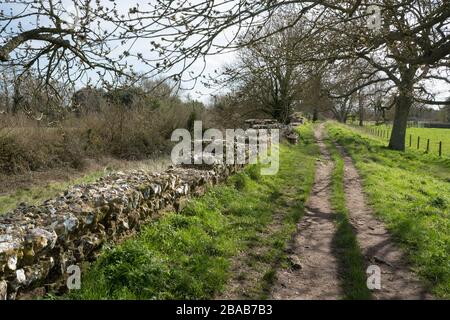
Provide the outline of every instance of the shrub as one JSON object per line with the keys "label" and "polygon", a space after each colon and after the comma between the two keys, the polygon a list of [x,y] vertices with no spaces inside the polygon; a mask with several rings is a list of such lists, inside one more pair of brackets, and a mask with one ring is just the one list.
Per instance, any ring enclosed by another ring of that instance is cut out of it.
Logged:
{"label": "shrub", "polygon": [[87,158],[113,157],[128,160],[139,160],[169,153],[172,145],[170,139],[173,131],[178,128],[188,128],[192,125],[194,120],[203,120],[205,128],[208,127],[207,113],[201,103],[185,103],[174,97],[161,98],[153,97],[131,99],[128,95],[121,92],[113,92],[119,98],[106,100],[86,112],[65,113],[65,119],[58,122],[48,123],[47,117],[38,122],[21,114],[11,115],[1,115],[0,120],[0,173],[15,174],[28,171],[46,169],[58,167],[72,167],[78,169],[83,167]]}
{"label": "shrub", "polygon": [[5,137],[0,137],[0,172],[8,174],[15,174],[23,171],[32,169],[32,165],[34,162],[33,153],[28,150],[21,145],[13,138],[8,136],[3,136]]}

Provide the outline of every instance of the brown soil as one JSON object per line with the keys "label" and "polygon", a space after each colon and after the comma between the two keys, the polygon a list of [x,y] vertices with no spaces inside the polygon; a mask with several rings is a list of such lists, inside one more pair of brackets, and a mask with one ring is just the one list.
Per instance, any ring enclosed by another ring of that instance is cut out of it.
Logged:
{"label": "brown soil", "polygon": [[277,275],[277,281],[274,286],[270,298],[277,299],[339,299],[342,295],[338,273],[338,261],[334,255],[333,236],[336,231],[333,214],[330,203],[330,186],[333,163],[322,139],[324,130],[320,129],[314,133],[321,152],[322,158],[317,166],[315,180],[311,195],[307,203],[304,217],[298,226],[298,231],[293,240],[289,252],[295,268],[278,270]]}
{"label": "brown soil", "polygon": [[356,232],[359,245],[366,259],[367,266],[372,265],[377,265],[381,270],[381,290],[376,290],[372,292],[375,299],[429,299],[432,297],[426,291],[421,282],[411,270],[402,252],[396,246],[393,241],[384,224],[375,217],[365,198],[362,187],[361,179],[354,165],[352,160],[344,151],[342,147],[338,146],[343,156],[345,165],[344,180],[346,203],[348,209],[350,213],[350,221]]}

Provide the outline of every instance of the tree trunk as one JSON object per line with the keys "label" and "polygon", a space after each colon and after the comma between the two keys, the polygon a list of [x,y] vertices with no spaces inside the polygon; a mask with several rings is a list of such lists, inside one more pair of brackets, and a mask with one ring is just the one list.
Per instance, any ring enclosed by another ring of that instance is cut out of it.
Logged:
{"label": "tree trunk", "polygon": [[317,108],[314,108],[313,111],[312,121],[315,122],[318,120],[318,112]]}
{"label": "tree trunk", "polygon": [[18,87],[19,86],[16,81],[14,84],[14,93],[13,98],[12,109],[11,107],[12,114],[17,114],[18,110],[19,112],[21,102],[22,100],[22,96],[20,95],[20,91]]}
{"label": "tree trunk", "polygon": [[338,115],[337,113],[337,118],[338,122],[342,123],[346,123],[347,116],[345,110],[341,110],[343,109],[339,110]]}
{"label": "tree trunk", "polygon": [[359,111],[358,109],[359,117],[359,126],[364,126],[364,106],[361,95],[359,97]]}
{"label": "tree trunk", "polygon": [[412,103],[412,99],[408,95],[404,94],[400,94],[397,101],[395,109],[395,113],[393,125],[392,132],[389,144],[389,149],[396,150],[405,151],[405,139],[406,135],[407,123],[409,113]]}
{"label": "tree trunk", "polygon": [[446,122],[450,123],[450,106],[446,106],[445,108],[446,116]]}

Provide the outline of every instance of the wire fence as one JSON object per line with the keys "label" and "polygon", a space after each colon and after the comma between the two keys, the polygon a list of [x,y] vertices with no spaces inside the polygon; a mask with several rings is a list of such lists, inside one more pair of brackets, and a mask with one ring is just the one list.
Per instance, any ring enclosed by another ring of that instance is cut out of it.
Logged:
{"label": "wire fence", "polygon": [[[410,148],[424,151],[424,153],[429,154],[436,154],[440,157],[444,156],[443,155],[443,142],[434,140],[420,135],[407,134],[405,138],[405,146]],[[389,141],[391,136],[392,130],[389,128],[378,127],[368,126],[359,126],[351,124],[352,127],[363,131],[368,134],[375,136],[383,140]]]}

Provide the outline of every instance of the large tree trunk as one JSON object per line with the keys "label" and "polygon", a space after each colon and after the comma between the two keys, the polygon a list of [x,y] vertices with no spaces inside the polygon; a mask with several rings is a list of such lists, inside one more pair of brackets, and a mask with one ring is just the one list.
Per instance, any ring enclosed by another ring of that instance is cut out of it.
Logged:
{"label": "large tree trunk", "polygon": [[412,103],[411,97],[407,94],[402,93],[398,98],[395,109],[395,113],[393,125],[392,132],[389,144],[389,149],[396,150],[405,151],[405,139],[406,135],[407,123],[409,113]]}

